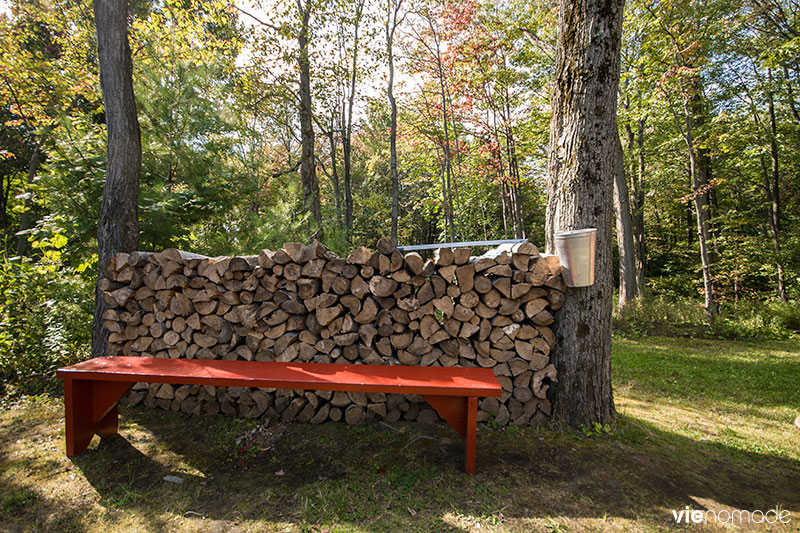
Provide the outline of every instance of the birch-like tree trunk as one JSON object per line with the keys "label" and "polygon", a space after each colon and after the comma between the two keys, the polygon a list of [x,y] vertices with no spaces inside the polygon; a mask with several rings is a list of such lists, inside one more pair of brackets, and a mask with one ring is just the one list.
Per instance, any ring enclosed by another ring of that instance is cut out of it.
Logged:
{"label": "birch-like tree trunk", "polygon": [[361,19],[365,0],[357,0],[355,15],[353,19],[354,33],[351,68],[346,108],[343,114],[343,134],[342,138],[343,152],[344,185],[345,201],[345,225],[348,241],[352,238],[353,224],[353,206],[351,177],[352,141],[353,112],[357,82],[358,68],[359,33]]}
{"label": "birch-like tree trunk", "polygon": [[552,96],[548,168],[548,193],[546,223],[547,248],[554,251],[554,232],[591,227],[597,228],[597,242],[594,286],[567,289],[565,303],[556,316],[556,345],[551,357],[557,368],[559,382],[551,388],[554,419],[573,427],[614,421],[615,413],[611,383],[611,320],[613,287],[612,264],[613,177],[621,166],[616,111],[620,64],[620,48],[624,0],[574,2],[560,0],[557,44],[556,75]]}
{"label": "birch-like tree trunk", "polygon": [[386,46],[389,74],[387,86],[387,95],[390,105],[390,165],[392,189],[391,234],[392,243],[396,246],[398,242],[399,196],[399,179],[396,142],[397,138],[397,105],[394,93],[394,36],[398,26],[402,22],[402,18],[398,18],[403,0],[389,0],[387,8],[386,35]]}
{"label": "birch-like tree trunk", "polygon": [[[139,180],[141,164],[141,140],[132,80],[132,59],[128,41],[127,22],[128,7],[127,0],[94,0],[94,10],[97,33],[101,88],[103,96],[108,135],[107,145],[108,151],[107,175],[103,192],[98,232],[98,283],[104,276],[103,268],[107,259],[119,252],[131,252],[136,250],[139,236],[138,213]],[[105,309],[97,288],[92,341],[92,357],[106,355],[109,331],[103,327],[101,317]]]}
{"label": "birch-like tree trunk", "polygon": [[336,159],[337,155],[335,136],[335,113],[331,113],[330,126],[326,133],[329,141],[329,145],[331,162],[331,179],[334,189],[335,205],[337,225],[338,229],[342,229],[342,211],[340,186]]}
{"label": "birch-like tree trunk", "polygon": [[696,110],[699,106],[693,105],[692,98],[685,98],[683,107],[685,120],[684,128],[682,132],[687,148],[687,152],[689,159],[689,171],[693,192],[693,201],[704,284],[704,304],[705,312],[709,320],[713,320],[717,310],[712,273],[712,260],[710,222],[710,209],[707,190],[709,185],[706,180],[708,160],[698,152],[694,128],[697,122]]}

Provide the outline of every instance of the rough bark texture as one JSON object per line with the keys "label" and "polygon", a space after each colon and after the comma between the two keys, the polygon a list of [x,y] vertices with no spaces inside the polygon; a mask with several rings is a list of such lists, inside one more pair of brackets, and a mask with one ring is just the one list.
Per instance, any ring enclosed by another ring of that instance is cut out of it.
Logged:
{"label": "rough bark texture", "polygon": [[619,0],[605,2],[593,1],[577,3],[560,0],[556,76],[553,90],[548,167],[547,244],[549,250],[554,250],[554,232],[589,227],[597,227],[595,284],[591,287],[568,289],[563,307],[556,316],[556,347],[552,357],[559,374],[559,384],[551,389],[554,419],[574,427],[595,422],[606,423],[614,420],[615,412],[612,394],[610,365],[611,353],[613,180],[615,172],[620,168],[616,119],[616,104],[619,79],[621,30],[624,2]]}
{"label": "rough bark texture", "polygon": [[[132,62],[127,33],[127,0],[95,0],[94,9],[97,32],[101,87],[103,95],[108,134],[108,163],[106,180],[103,192],[98,233],[98,247],[99,265],[105,265],[108,259],[117,253],[134,251],[138,243],[138,206],[139,178],[141,163],[141,139],[132,82]],[[105,275],[103,268],[99,268],[92,342],[92,356],[105,355],[109,334],[102,324],[101,317],[105,309],[99,289]]]}
{"label": "rough bark texture", "polygon": [[302,20],[301,30],[298,35],[300,77],[299,92],[299,111],[301,131],[301,178],[303,193],[304,207],[310,213],[318,228],[320,228],[322,219],[319,187],[316,174],[316,166],[314,156],[314,137],[310,81],[309,40],[309,25],[312,5],[310,0],[303,3],[298,0],[297,4]]}

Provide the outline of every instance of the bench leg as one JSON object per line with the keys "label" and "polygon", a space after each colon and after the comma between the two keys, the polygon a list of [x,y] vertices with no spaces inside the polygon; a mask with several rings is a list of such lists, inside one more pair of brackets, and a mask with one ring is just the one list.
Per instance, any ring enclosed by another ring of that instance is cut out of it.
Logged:
{"label": "bench leg", "polygon": [[444,419],[462,436],[465,453],[465,469],[467,473],[474,474],[476,462],[477,403],[477,397],[443,396],[422,396],[434,409]]}
{"label": "bench leg", "polygon": [[467,403],[466,416],[466,436],[464,437],[465,455],[465,468],[467,473],[474,474],[476,466],[476,444],[477,422],[477,397],[470,397],[466,399]]}
{"label": "bench leg", "polygon": [[118,411],[117,404],[122,395],[131,387],[133,383],[111,382],[74,379],[67,377],[64,382],[65,428],[66,454],[71,457],[82,453],[88,446],[95,433],[105,437],[112,435],[117,432],[118,424]]}

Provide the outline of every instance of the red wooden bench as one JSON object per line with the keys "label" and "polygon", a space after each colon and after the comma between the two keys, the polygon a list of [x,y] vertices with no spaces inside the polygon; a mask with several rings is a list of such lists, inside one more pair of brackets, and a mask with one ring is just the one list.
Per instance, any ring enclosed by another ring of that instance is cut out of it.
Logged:
{"label": "red wooden bench", "polygon": [[261,362],[218,360],[175,359],[143,357],[101,357],[59,369],[56,374],[64,380],[65,391],[66,445],[68,457],[78,455],[87,448],[94,434],[109,436],[118,431],[118,400],[136,382],[220,386],[420,394],[463,438],[465,450],[465,469],[470,474],[475,472],[477,398],[487,396],[500,397],[503,391],[491,369],[479,368],[390,366],[341,364]]}

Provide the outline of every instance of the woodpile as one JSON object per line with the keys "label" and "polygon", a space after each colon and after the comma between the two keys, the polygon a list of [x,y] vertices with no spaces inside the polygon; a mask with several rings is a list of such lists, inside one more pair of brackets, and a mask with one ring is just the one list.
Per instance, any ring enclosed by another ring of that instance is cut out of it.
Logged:
{"label": "woodpile", "polygon": [[[469,248],[441,248],[427,261],[415,251],[404,255],[383,238],[374,251],[361,247],[342,259],[319,243],[288,243],[276,251],[264,250],[253,256],[212,258],[170,249],[157,253],[119,253],[105,264],[100,296],[108,309],[101,319],[110,332],[109,355],[188,358],[480,367],[492,368],[504,389],[503,397],[482,399],[479,406],[478,420],[522,426],[544,422],[552,410],[545,394],[557,375],[548,357],[554,343],[553,314],[562,304],[564,287],[557,258],[541,256],[536,246],[527,242],[500,247],[474,258]],[[194,414],[215,413],[320,423],[329,420],[358,424],[373,420],[437,420],[435,412],[418,396],[333,392],[136,384],[128,394],[128,401]]]}

